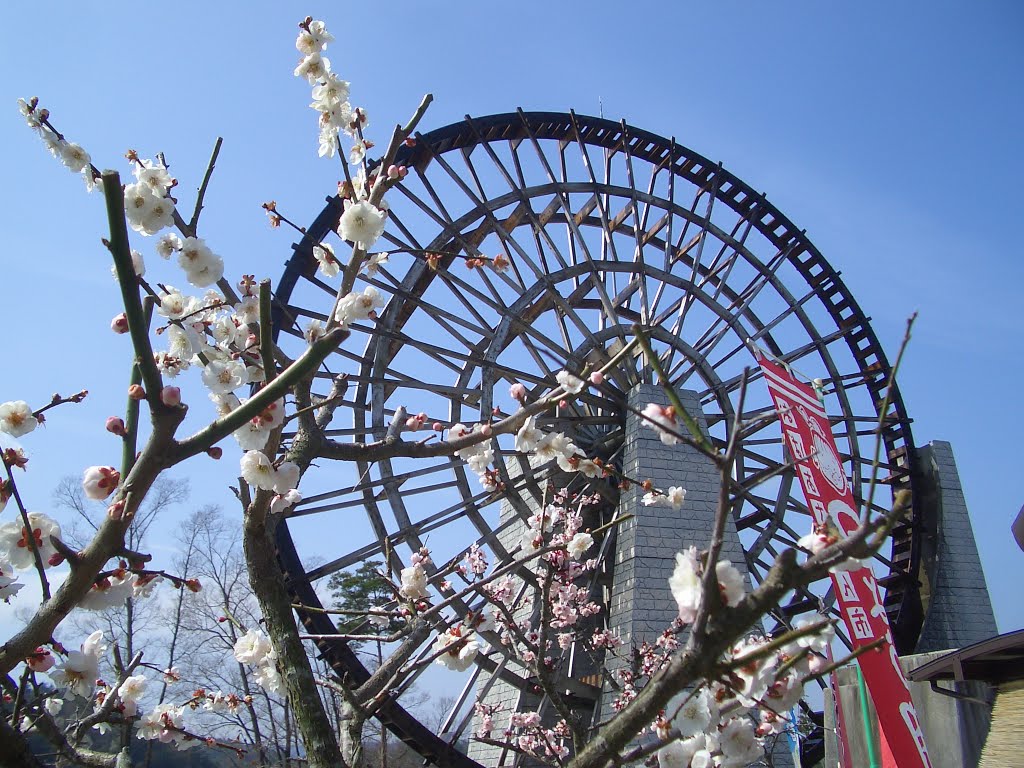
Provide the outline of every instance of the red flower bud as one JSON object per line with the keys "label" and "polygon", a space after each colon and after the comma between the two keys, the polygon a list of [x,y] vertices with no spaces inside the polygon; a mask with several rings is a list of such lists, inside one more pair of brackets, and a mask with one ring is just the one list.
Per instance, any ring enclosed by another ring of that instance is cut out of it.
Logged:
{"label": "red flower bud", "polygon": [[222,457],[223,453],[223,449],[218,446],[211,446],[206,452],[213,460],[218,460]]}
{"label": "red flower bud", "polygon": [[125,506],[124,500],[120,500],[109,506],[107,512],[108,517],[114,520],[119,520],[122,518]]}
{"label": "red flower bud", "polygon": [[135,384],[129,386],[128,395],[130,399],[137,400],[141,400],[145,398],[146,394],[142,386]]}
{"label": "red flower bud", "polygon": [[125,437],[127,434],[124,422],[120,417],[112,416],[106,419],[105,427],[107,431],[118,436]]}
{"label": "red flower bud", "polygon": [[129,329],[127,318],[124,312],[112,318],[110,326],[112,331],[118,334],[123,334],[128,333]]}
{"label": "red flower bud", "polygon": [[160,393],[161,401],[164,405],[173,407],[181,404],[181,395],[180,388],[172,386],[165,386]]}

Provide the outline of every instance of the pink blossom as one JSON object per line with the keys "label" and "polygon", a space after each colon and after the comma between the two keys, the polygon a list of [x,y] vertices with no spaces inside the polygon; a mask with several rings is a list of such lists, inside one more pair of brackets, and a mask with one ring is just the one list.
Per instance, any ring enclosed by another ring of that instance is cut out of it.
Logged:
{"label": "pink blossom", "polygon": [[110,326],[112,331],[118,334],[123,334],[128,333],[129,329],[127,318],[125,313],[122,312],[111,320]]}
{"label": "pink blossom", "polygon": [[177,406],[181,404],[181,395],[180,388],[172,386],[165,386],[160,393],[161,401],[164,405],[172,407]]}

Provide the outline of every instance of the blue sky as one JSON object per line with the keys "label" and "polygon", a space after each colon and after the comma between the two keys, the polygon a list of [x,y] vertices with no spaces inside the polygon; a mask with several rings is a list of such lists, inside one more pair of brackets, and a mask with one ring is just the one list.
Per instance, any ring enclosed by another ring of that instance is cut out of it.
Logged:
{"label": "blue sky", "polygon": [[[295,24],[306,13],[326,20],[337,39],[328,52],[335,70],[352,82],[353,100],[369,110],[376,139],[411,112],[425,91],[435,94],[425,130],[473,115],[523,109],[598,112],[677,140],[724,165],[773,200],[841,272],[892,356],[909,312],[921,313],[900,383],[919,444],[938,438],[953,442],[1001,632],[1024,626],[1024,606],[1003,573],[1024,559],[1008,534],[1024,496],[1015,484],[1023,420],[1012,396],[1021,378],[1019,292],[1024,276],[1016,225],[1020,220],[1015,182],[1022,177],[1024,8],[1013,2],[856,3],[557,3],[526,0],[513,7],[471,2],[315,3],[146,3],[50,2],[44,13],[13,5],[0,12],[0,144],[8,174],[0,221],[6,236],[0,304],[5,333],[1,398],[44,402],[53,391],[93,390],[88,403],[55,411],[46,430],[25,439],[33,462],[24,486],[32,508],[47,509],[57,479],[92,464],[117,463],[116,441],[100,432],[104,417],[120,411],[128,359],[127,343],[106,331],[117,297],[99,239],[105,232],[101,201],[40,148],[16,112],[15,99],[38,94],[68,138],[84,145],[98,166],[127,169],[121,155],[131,146],[147,157],[164,150],[189,202],[217,135],[226,140],[204,213],[206,239],[228,262],[228,271],[279,277],[292,237],[268,228],[260,204],[272,198],[297,222],[310,221],[338,180],[338,166],[316,158],[315,114],[307,108],[308,86],[293,77]],[[217,467],[207,460],[190,467],[195,503],[233,503]]]}

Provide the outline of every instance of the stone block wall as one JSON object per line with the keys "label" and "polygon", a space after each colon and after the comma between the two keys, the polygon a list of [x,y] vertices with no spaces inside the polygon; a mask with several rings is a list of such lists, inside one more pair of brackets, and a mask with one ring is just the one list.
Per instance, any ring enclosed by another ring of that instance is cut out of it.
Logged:
{"label": "stone block wall", "polygon": [[926,533],[933,538],[935,568],[924,624],[916,649],[917,653],[965,647],[998,634],[994,615],[951,445],[944,441],[933,441],[917,452],[922,473],[936,485],[938,509],[934,529]]}

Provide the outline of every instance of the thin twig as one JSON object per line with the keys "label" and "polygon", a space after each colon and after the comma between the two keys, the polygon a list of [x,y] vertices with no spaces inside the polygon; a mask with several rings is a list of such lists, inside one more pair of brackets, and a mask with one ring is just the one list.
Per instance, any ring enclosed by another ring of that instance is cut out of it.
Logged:
{"label": "thin twig", "polygon": [[193,214],[189,223],[189,227],[194,234],[197,230],[198,224],[204,201],[205,196],[223,141],[223,137],[217,137],[205,174],[199,188]]}

